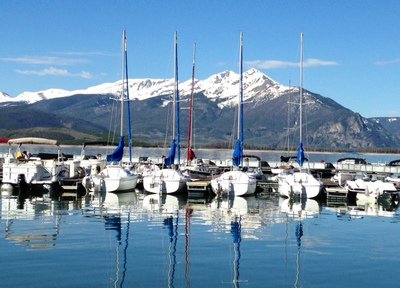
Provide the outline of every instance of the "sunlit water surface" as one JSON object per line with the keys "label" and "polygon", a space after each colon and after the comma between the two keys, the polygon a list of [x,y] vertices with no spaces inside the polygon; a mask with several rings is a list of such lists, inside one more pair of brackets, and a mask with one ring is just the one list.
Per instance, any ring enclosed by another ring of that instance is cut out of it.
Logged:
{"label": "sunlit water surface", "polygon": [[[76,201],[52,201],[48,199],[29,199],[20,204],[15,198],[5,197],[1,198],[0,246],[1,256],[0,287],[252,287],[399,287],[400,270],[400,219],[397,203],[359,203],[350,207],[345,201],[338,202],[308,200],[304,203],[292,202],[276,196],[266,195],[229,199],[205,198],[195,199],[179,196],[146,195],[142,190],[117,196],[110,194],[101,206],[96,200],[84,199]],[[203,150],[198,153],[200,158],[221,159],[231,158],[231,150]],[[159,156],[165,152],[160,149],[135,149],[136,156]],[[399,158],[395,155],[366,155],[368,161],[385,162]],[[314,154],[312,160],[334,162],[342,154]],[[277,161],[281,153],[253,151],[263,159]],[[80,147],[62,148],[65,153],[79,154]],[[96,148],[87,154],[108,153],[103,148]],[[48,147],[35,147],[36,151],[49,151]],[[0,151],[4,153],[9,148],[2,146]]]}
{"label": "sunlit water surface", "polygon": [[395,203],[357,203],[357,207],[348,207],[345,203],[329,207],[315,200],[308,200],[304,203],[290,203],[287,199],[271,196],[225,199],[196,199],[174,196],[147,195],[138,191],[107,197],[105,203],[99,206],[98,200],[87,200],[57,202],[44,199],[32,199],[19,204],[16,198],[5,197],[1,198],[1,287],[398,287],[400,262],[399,256],[400,218]]}

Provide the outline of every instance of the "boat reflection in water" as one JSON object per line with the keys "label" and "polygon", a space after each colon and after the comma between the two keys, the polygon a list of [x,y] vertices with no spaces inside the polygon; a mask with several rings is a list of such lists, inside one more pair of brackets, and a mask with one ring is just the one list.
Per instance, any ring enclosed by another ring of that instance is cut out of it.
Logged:
{"label": "boat reflection in water", "polygon": [[56,202],[48,202],[36,199],[28,200],[21,204],[17,198],[18,197],[10,197],[2,197],[1,202],[1,222],[5,221],[5,239],[10,241],[16,244],[25,246],[29,249],[44,249],[53,248],[56,244],[57,237],[60,233],[61,213],[57,213],[62,209],[68,210],[68,207],[60,207],[60,203]]}
{"label": "boat reflection in water", "polygon": [[361,219],[368,216],[385,217],[396,217],[396,212],[399,206],[399,202],[391,201],[379,201],[373,202],[368,200],[364,201],[363,199],[357,199],[353,205],[344,206],[336,209],[337,217],[344,217],[350,219]]}
{"label": "boat reflection in water", "polygon": [[84,214],[87,216],[95,217],[104,221],[105,231],[115,231],[115,270],[114,275],[110,277],[113,283],[114,287],[124,287],[125,280],[127,275],[128,263],[128,251],[131,226],[135,221],[139,221],[137,212],[138,204],[138,198],[136,192],[118,193],[108,192],[104,194],[99,194],[93,199],[88,202],[88,206],[84,210]]}
{"label": "boat reflection in water", "polygon": [[115,259],[115,277],[113,280],[114,287],[124,287],[125,278],[127,273],[128,261],[127,253],[129,244],[129,237],[131,221],[130,217],[131,216],[129,209],[125,220],[123,220],[122,215],[115,214],[113,215],[104,215],[104,221],[106,230],[116,231],[116,236]]}
{"label": "boat reflection in water", "polygon": [[233,252],[234,257],[233,262],[233,286],[235,287],[239,287],[240,280],[239,279],[239,270],[241,254],[240,248],[241,240],[241,216],[236,216],[232,222],[231,220],[231,232],[233,243]]}
{"label": "boat reflection in water", "polygon": [[296,219],[298,218],[302,219],[315,217],[319,215],[321,210],[320,204],[317,200],[304,198],[299,199],[281,198],[279,200],[280,212],[290,218]]}
{"label": "boat reflection in water", "polygon": [[321,208],[320,204],[317,200],[305,198],[294,199],[286,198],[280,198],[279,201],[280,210],[287,218],[287,223],[290,221],[295,221],[295,235],[297,251],[296,254],[296,269],[294,283],[294,287],[302,287],[303,285],[301,277],[302,273],[301,264],[301,250],[303,231],[303,221],[306,221],[308,219],[318,217],[319,213],[320,215]]}
{"label": "boat reflection in water", "polygon": [[168,234],[169,245],[168,246],[168,281],[167,286],[170,287],[174,287],[175,271],[177,263],[176,254],[177,249],[178,233],[179,214],[178,211],[174,217],[172,214],[168,216],[163,220],[163,224]]}
{"label": "boat reflection in water", "polygon": [[[241,216],[241,221],[242,233],[245,233],[246,238],[257,238],[257,234],[254,232],[268,224],[267,220],[271,222],[275,221],[269,216],[264,218],[260,217],[260,210],[263,209],[255,196],[242,197],[240,196],[232,196],[228,197],[215,197],[211,202],[209,206],[208,216],[203,212],[203,217],[206,224],[211,224],[213,231],[229,231],[231,222],[237,217]],[[271,213],[269,211],[265,213]]]}
{"label": "boat reflection in water", "polygon": [[143,199],[143,208],[149,211],[154,212],[171,213],[176,213],[178,212],[180,208],[180,204],[178,198],[178,197],[171,195],[163,193],[160,193],[156,194],[150,194],[146,195]]}
{"label": "boat reflection in water", "polygon": [[[214,229],[219,232],[229,232],[232,238],[233,250],[231,262],[232,268],[232,281],[233,287],[239,287],[241,283],[246,283],[249,281],[240,279],[240,270],[241,250],[242,234],[243,228],[249,232],[261,227],[261,221],[255,219],[252,214],[258,214],[251,212],[255,200],[254,196],[244,198],[239,196],[232,196],[228,197],[217,197],[213,199],[210,205],[210,217],[206,221],[206,222],[210,221],[214,231]],[[252,237],[249,234],[248,237]]]}
{"label": "boat reflection in water", "polygon": [[111,210],[117,210],[121,213],[130,211],[137,206],[138,202],[138,198],[136,193],[135,192],[123,193],[112,193],[108,192],[110,193],[106,193],[103,203],[103,206]]}
{"label": "boat reflection in water", "polygon": [[[155,213],[159,216],[161,216],[162,226],[166,230],[168,237],[167,264],[167,287],[174,287],[175,274],[177,263],[177,247],[179,231],[178,230],[180,218],[180,209],[184,203],[179,201],[184,200],[175,196],[163,193],[158,194],[152,194],[146,195],[143,199],[143,208],[151,213]],[[186,227],[185,236],[186,242],[185,249],[186,269],[185,271],[186,283],[190,283],[189,278],[189,224],[190,210],[186,212]]]}

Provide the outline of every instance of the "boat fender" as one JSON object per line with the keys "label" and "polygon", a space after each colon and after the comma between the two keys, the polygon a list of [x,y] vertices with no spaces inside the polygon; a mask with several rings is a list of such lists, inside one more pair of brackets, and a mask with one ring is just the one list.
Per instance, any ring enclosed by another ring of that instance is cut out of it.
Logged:
{"label": "boat fender", "polygon": [[1,185],[1,195],[4,196],[8,196],[12,195],[13,190],[13,186],[12,185],[8,183],[5,183]]}

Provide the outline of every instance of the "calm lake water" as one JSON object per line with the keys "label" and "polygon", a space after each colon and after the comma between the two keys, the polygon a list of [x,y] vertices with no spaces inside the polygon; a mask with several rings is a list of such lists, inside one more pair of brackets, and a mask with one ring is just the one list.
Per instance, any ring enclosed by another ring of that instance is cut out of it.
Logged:
{"label": "calm lake water", "polygon": [[396,207],[387,203],[357,203],[357,207],[349,207],[344,203],[332,205],[311,200],[301,203],[292,203],[276,196],[253,197],[228,199],[195,199],[172,196],[147,195],[139,191],[106,198],[104,206],[100,208],[97,202],[87,200],[58,202],[36,199],[28,200],[20,206],[14,198],[1,198],[1,287],[398,287],[400,278],[398,271],[400,264],[398,240],[400,236],[400,217]]}
{"label": "calm lake water", "polygon": [[[365,158],[368,162],[379,163],[387,163],[393,160],[400,159],[400,154],[368,154],[346,153],[321,153],[307,152],[306,150],[306,156],[310,161],[315,162],[322,161],[334,163],[340,158],[345,157],[356,157]],[[33,153],[38,153],[42,152],[55,153],[59,150],[65,154],[79,155],[83,148],[79,146],[51,146],[25,145],[20,149]],[[196,157],[215,160],[224,160],[232,158],[232,149],[195,149]],[[132,152],[134,160],[144,156],[159,158],[161,160],[162,155],[168,155],[169,151],[169,147],[163,148],[150,148],[134,147]],[[286,151],[245,150],[245,154],[248,154],[258,156],[263,160],[270,161],[280,161],[280,156],[289,154]],[[95,155],[99,154],[104,155],[112,153],[114,147],[85,146],[85,151],[86,155]],[[0,155],[9,152],[9,146],[5,144],[0,144]],[[186,150],[181,148],[181,159],[183,160],[185,157]],[[11,146],[11,152],[15,152],[17,147]],[[125,157],[128,157],[129,149],[125,149]],[[298,152],[294,151],[290,153],[290,155],[294,155]]]}
{"label": "calm lake water", "polygon": [[[102,206],[96,200],[84,199],[73,201],[52,201],[48,199],[31,199],[19,204],[16,198],[1,197],[0,246],[1,256],[0,287],[347,287],[398,287],[400,279],[400,214],[397,203],[359,203],[355,206],[350,206],[344,201],[324,201],[308,200],[304,203],[292,202],[274,195],[261,195],[243,198],[226,199],[173,196],[146,195],[142,190],[118,195],[110,194]],[[204,158],[230,157],[231,150],[206,152]],[[370,157],[383,162],[397,159],[396,155],[379,155]],[[325,161],[332,162],[340,155],[321,155]],[[257,155],[267,160],[279,154]],[[150,155],[149,150],[142,150]]]}

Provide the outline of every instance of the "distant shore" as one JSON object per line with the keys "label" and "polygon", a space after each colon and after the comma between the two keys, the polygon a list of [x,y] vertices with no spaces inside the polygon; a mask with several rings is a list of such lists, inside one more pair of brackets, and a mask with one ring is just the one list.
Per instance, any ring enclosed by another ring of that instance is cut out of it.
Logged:
{"label": "distant shore", "polygon": [[[345,154],[354,155],[354,157],[362,157],[362,155],[399,155],[400,159],[400,148],[371,148],[367,149],[348,149],[350,150],[343,149],[339,149],[335,150],[331,149],[306,149],[306,153],[311,154]],[[288,151],[287,149],[257,148],[245,148],[245,154],[249,154],[263,152],[276,153],[280,153],[283,155],[294,155],[298,152],[294,148]],[[205,151],[229,151],[234,148],[208,147],[198,147],[194,149]],[[113,145],[90,145],[91,148],[96,149],[112,149],[116,147]],[[168,149],[168,147],[152,146],[134,146],[134,148],[139,149]],[[79,148],[84,145],[72,144],[62,144],[58,146],[61,148]],[[5,143],[0,143],[0,147],[3,149],[8,148],[9,144]],[[45,147],[47,146],[52,147],[52,145],[28,145],[31,146],[41,146]],[[187,148],[182,146],[181,149],[182,150]]]}

